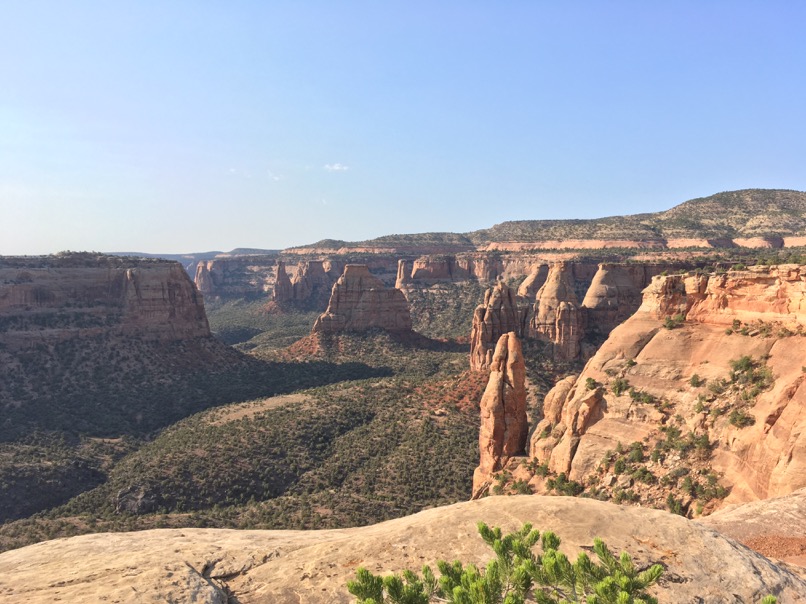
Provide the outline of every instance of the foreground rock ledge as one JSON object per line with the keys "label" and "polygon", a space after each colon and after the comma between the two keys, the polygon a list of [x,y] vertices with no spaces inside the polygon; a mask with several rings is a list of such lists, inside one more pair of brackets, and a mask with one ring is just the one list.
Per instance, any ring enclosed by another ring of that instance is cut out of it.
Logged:
{"label": "foreground rock ledge", "polygon": [[565,497],[516,496],[487,498],[428,510],[415,515],[367,527],[322,531],[246,531],[211,529],[172,529],[114,534],[95,534],[51,541],[0,554],[0,596],[4,603],[97,602],[184,602],[227,603],[227,590],[241,603],[352,602],[344,586],[359,565],[378,573],[414,569],[441,558],[484,564],[492,553],[477,534],[476,524],[479,520],[511,530],[530,520],[537,529],[553,529],[563,540],[562,550],[572,556],[600,535],[614,551],[628,550],[640,566],[660,561],[667,569],[655,593],[661,602],[757,602],[763,594],[776,593],[781,603],[806,602],[806,582],[758,554],[704,526],[666,512]]}

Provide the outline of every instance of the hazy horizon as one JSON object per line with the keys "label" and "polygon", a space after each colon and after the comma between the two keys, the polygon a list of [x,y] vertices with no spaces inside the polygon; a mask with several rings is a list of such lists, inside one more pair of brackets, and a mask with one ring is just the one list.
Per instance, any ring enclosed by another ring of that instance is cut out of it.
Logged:
{"label": "hazy horizon", "polygon": [[661,211],[690,199],[743,188],[806,189],[806,122],[803,118],[806,54],[800,31],[806,8],[796,3],[690,2],[662,5],[623,1],[604,4],[503,2],[493,6],[475,2],[420,3],[195,3],[60,3],[48,0],[7,6],[0,29],[0,213],[0,255],[43,254],[68,249],[172,254],[241,248],[283,249],[329,238],[356,242],[394,233],[469,232],[509,220],[576,219]]}

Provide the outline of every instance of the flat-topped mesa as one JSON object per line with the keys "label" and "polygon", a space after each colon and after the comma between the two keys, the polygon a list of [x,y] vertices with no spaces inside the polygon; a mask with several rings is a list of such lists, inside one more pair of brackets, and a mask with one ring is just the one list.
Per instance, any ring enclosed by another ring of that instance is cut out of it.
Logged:
{"label": "flat-topped mesa", "polygon": [[411,332],[412,324],[407,300],[399,289],[386,288],[381,281],[370,273],[367,265],[349,264],[344,267],[344,272],[333,286],[327,309],[315,322],[311,333],[333,334],[348,331],[364,331],[377,328],[393,332]]}
{"label": "flat-topped mesa", "polygon": [[559,360],[572,360],[578,358],[580,351],[580,341],[584,334],[584,321],[583,312],[579,305],[570,264],[563,262],[551,264],[545,282],[537,292],[533,315],[526,332],[529,337],[554,343],[554,356]]}
{"label": "flat-topped mesa", "polygon": [[[0,341],[14,348],[36,342],[59,341],[78,336],[109,335],[136,336],[145,340],[164,341],[211,337],[201,296],[180,264],[175,262],[148,262],[131,259],[99,256],[95,267],[88,261],[72,264],[60,258],[60,265],[14,267],[11,259],[6,259],[0,270]],[[79,259],[88,255],[74,254]],[[49,257],[43,257],[42,262],[47,262]]]}
{"label": "flat-topped mesa", "polygon": [[490,377],[480,404],[481,421],[479,438],[480,460],[479,465],[474,472],[472,499],[478,498],[489,486],[493,473],[501,470],[511,457],[524,454],[526,445],[528,430],[528,423],[526,411],[525,366],[520,342],[513,331],[502,335],[498,340],[490,365]]}
{"label": "flat-topped mesa", "polygon": [[485,292],[484,303],[475,308],[470,340],[470,370],[479,371],[489,370],[493,357],[493,352],[501,336],[509,332],[513,332],[517,335],[523,334],[528,318],[529,305],[523,299],[519,300],[517,294],[502,281],[498,281]]}

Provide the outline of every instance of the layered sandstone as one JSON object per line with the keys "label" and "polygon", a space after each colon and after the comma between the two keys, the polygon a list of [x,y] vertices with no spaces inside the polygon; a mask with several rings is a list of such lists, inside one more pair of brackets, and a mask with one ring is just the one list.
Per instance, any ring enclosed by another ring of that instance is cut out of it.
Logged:
{"label": "layered sandstone", "polygon": [[293,300],[293,285],[286,271],[285,264],[283,261],[278,261],[277,266],[275,282],[274,286],[273,299],[278,302],[285,302]]}
{"label": "layered sandstone", "polygon": [[533,300],[536,298],[537,293],[544,284],[548,275],[548,264],[541,264],[525,278],[519,287],[517,292],[519,296]]}
{"label": "layered sandstone", "polygon": [[327,309],[315,322],[312,333],[332,334],[347,331],[364,331],[375,328],[396,332],[410,331],[412,325],[407,300],[400,290],[386,288],[382,282],[371,274],[366,265],[349,264],[344,267],[344,272],[333,286]]}
{"label": "layered sandstone", "polygon": [[527,332],[531,337],[553,343],[555,358],[562,360],[573,360],[579,356],[581,340],[584,334],[584,316],[578,302],[570,265],[566,263],[554,263],[549,269],[546,280],[537,293],[533,313]]}
{"label": "layered sandstone", "polygon": [[642,291],[650,282],[652,277],[659,274],[668,267],[654,264],[624,264],[602,263],[599,267],[583,300],[582,305],[585,309],[586,319],[589,328],[602,334],[606,334],[633,314],[639,307],[642,301]]}
{"label": "layered sandstone", "polygon": [[[590,345],[583,351],[582,341],[589,333],[596,338],[603,338],[616,326],[637,310],[641,302],[641,290],[653,276],[666,269],[664,265],[651,264],[645,265],[601,264],[596,271],[587,263],[558,262],[550,265],[538,265],[521,284],[516,293],[500,281],[486,292],[484,302],[475,309],[471,333],[471,370],[487,370],[493,347],[502,333],[513,331],[521,338],[551,343],[551,354],[559,361],[570,361],[593,354]],[[580,291],[584,296],[583,304],[579,303]]]}
{"label": "layered sandstone", "polygon": [[502,335],[498,341],[490,365],[490,377],[480,404],[481,423],[479,440],[480,462],[474,473],[473,482],[473,498],[477,498],[488,488],[493,473],[501,470],[510,458],[516,455],[522,455],[525,451],[528,428],[526,411],[525,366],[520,343],[514,331]]}
{"label": "layered sandstone", "polygon": [[276,257],[271,255],[260,256],[239,256],[213,259],[198,262],[194,280],[199,291],[206,296],[220,298],[245,298],[264,295],[273,289],[277,272],[276,267]]}
{"label": "layered sandstone", "polygon": [[523,334],[528,315],[529,307],[523,300],[519,300],[515,291],[500,280],[485,292],[484,303],[475,308],[470,339],[471,352],[470,357],[470,368],[476,371],[489,370],[493,357],[493,352],[500,338],[509,331],[519,335]]}
{"label": "layered sandstone", "polygon": [[421,570],[423,563],[435,567],[436,560],[458,560],[484,567],[495,555],[477,533],[479,520],[510,533],[528,522],[541,531],[552,530],[562,539],[561,549],[571,560],[592,545],[594,537],[601,537],[614,552],[628,551],[640,568],[661,562],[665,574],[651,593],[661,602],[759,602],[763,596],[774,592],[782,603],[806,602],[806,582],[797,575],[704,525],[659,510],[619,506],[594,500],[563,497],[515,496],[491,497],[423,511],[417,514],[370,526],[322,531],[274,531],[207,529],[166,529],[113,534],[93,534],[51,541],[0,554],[0,590],[6,603],[41,604],[55,602],[137,601],[259,604],[267,602],[293,602],[346,604],[355,600],[344,587],[359,566],[379,575]]}
{"label": "layered sandstone", "polygon": [[[564,397],[559,418],[555,408],[541,431],[549,431],[531,444],[531,454],[555,472],[565,472],[572,480],[586,481],[595,471],[606,452],[637,441],[651,444],[663,438],[660,429],[673,416],[683,431],[706,436],[714,447],[709,464],[732,490],[726,502],[741,502],[788,494],[806,484],[806,381],[802,368],[806,352],[806,338],[800,335],[806,325],[806,267],[791,266],[761,267],[709,276],[693,274],[655,277],[645,291],[640,310],[614,330]],[[735,375],[733,363],[746,356],[758,367],[765,366],[773,378],[770,386],[747,396],[739,386],[723,395]],[[625,388],[615,389],[615,380],[622,380],[637,393],[644,393],[660,403],[653,405],[628,395]],[[742,426],[728,420],[730,409],[741,409],[754,423]]]}
{"label": "layered sandstone", "polygon": [[38,265],[29,259],[17,263],[14,258],[3,258],[0,264],[0,341],[14,348],[81,336],[106,335],[135,336],[144,340],[167,341],[211,337],[201,296],[180,264],[173,262],[104,257],[51,266],[47,257],[43,257]]}

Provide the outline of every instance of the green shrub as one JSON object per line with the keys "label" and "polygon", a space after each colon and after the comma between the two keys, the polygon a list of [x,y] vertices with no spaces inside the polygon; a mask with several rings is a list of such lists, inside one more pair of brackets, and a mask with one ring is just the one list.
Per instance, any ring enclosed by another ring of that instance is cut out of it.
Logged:
{"label": "green shrub", "polygon": [[619,377],[614,380],[611,386],[612,391],[616,396],[620,396],[622,393],[626,392],[629,387],[629,382],[625,378]]}
{"label": "green shrub", "polygon": [[729,423],[739,428],[747,427],[755,424],[755,418],[750,414],[741,409],[734,409],[729,416]]}
{"label": "green shrub", "polygon": [[[528,601],[546,604],[584,601],[593,604],[657,604],[657,600],[646,593],[646,589],[655,583],[663,572],[663,566],[656,564],[642,571],[638,570],[626,551],[616,558],[601,539],[595,538],[593,547],[598,563],[582,552],[574,563],[558,550],[561,541],[554,533],[547,531],[541,534],[527,523],[518,531],[504,536],[500,530],[479,522],[478,531],[497,556],[483,569],[457,561],[450,563],[441,560],[436,564],[441,575],[438,580],[430,567],[424,565],[421,576],[406,570],[402,575],[376,576],[362,567],[357,570],[356,579],[347,583],[348,592],[357,597],[358,604],[427,604],[431,602],[451,602],[455,604],[523,604]],[[540,542],[542,555],[536,555],[533,549]]]}

